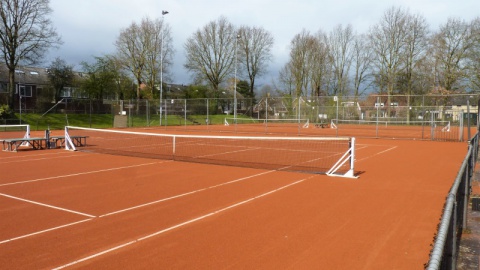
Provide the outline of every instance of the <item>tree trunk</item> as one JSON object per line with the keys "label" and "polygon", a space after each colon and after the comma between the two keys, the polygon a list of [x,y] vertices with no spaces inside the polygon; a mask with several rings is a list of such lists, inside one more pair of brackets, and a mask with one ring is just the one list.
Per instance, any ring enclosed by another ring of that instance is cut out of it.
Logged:
{"label": "tree trunk", "polygon": [[16,87],[15,80],[15,70],[9,70],[9,91],[8,106],[13,110],[14,110],[15,94]]}

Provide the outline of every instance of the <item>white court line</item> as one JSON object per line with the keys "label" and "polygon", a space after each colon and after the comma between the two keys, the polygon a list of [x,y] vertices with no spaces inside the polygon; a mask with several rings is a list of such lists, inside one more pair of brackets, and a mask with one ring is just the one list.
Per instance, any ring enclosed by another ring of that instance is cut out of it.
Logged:
{"label": "white court line", "polygon": [[276,171],[266,171],[268,172],[264,172],[249,176],[241,178],[236,179],[231,181],[207,187],[200,189],[195,190],[181,194],[158,200],[147,203],[124,209],[116,211],[101,215],[98,217],[103,217],[112,215],[132,210],[159,203],[162,202],[167,201],[178,198],[208,190],[238,182],[246,180],[255,177],[271,173]]}
{"label": "white court line", "polygon": [[42,160],[51,160],[61,158],[77,157],[79,156],[75,154],[71,154],[71,155],[64,156],[66,155],[61,156],[51,157],[46,157],[30,159],[15,160],[3,162],[0,162],[0,164],[8,164],[15,163],[28,162]]}
{"label": "white court line", "polygon": [[63,175],[56,176],[43,178],[36,179],[10,183],[0,184],[0,187],[20,184],[36,182],[49,180],[76,176],[92,174],[101,172],[105,172],[119,170],[137,167],[153,165],[154,164],[158,164],[166,162],[172,162],[170,161],[164,161],[160,162],[156,161],[157,162],[146,163],[134,165],[111,168],[93,171],[79,173]]}
{"label": "white court line", "polygon": [[[369,156],[365,157],[361,159],[355,159],[355,162],[359,162],[364,160],[369,159],[375,156],[383,154],[392,150],[396,149],[399,146],[394,146],[392,147],[391,147],[385,150],[381,151]],[[365,148],[364,146],[365,149],[368,148],[368,144]]]}
{"label": "white court line", "polygon": [[[205,188],[189,192],[171,197],[148,203],[136,206],[105,214],[97,217],[103,217],[112,215],[143,207],[161,202],[166,201],[185,196],[199,192],[207,190],[230,184],[248,179],[254,177],[270,173],[276,171],[269,171],[254,175],[233,180],[228,182],[219,184]],[[91,216],[91,218],[82,221],[69,224],[49,229],[29,234],[22,236],[17,237],[2,241],[0,243],[1,244],[12,241],[17,240],[42,233],[51,231],[80,223],[87,221],[93,220],[96,216]],[[6,195],[8,197],[12,197],[16,199],[15,197]],[[38,203],[41,205],[48,206],[44,204]],[[23,200],[26,201],[28,200]]]}
{"label": "white court line", "polygon": [[246,148],[243,148],[241,149],[224,152],[219,153],[215,153],[206,155],[201,155],[193,157],[195,158],[202,158],[214,156],[219,156],[232,154],[241,152],[245,152],[254,150],[263,149],[261,148],[257,148],[250,147]]}
{"label": "white court line", "polygon": [[39,152],[35,152],[35,154],[31,153],[24,155],[20,155],[21,152],[11,153],[13,155],[9,156],[2,157],[2,159],[12,159],[28,157],[44,156],[51,155],[56,155],[67,154],[70,152],[68,151],[56,151],[52,152],[46,151],[37,151]]}
{"label": "white court line", "polygon": [[72,213],[80,215],[85,216],[92,218],[97,217],[95,216],[84,213],[68,209],[55,206],[38,202],[21,198],[5,194],[1,193],[0,192],[0,196],[2,196],[13,199],[30,203],[54,209]]}
{"label": "white court line", "polygon": [[145,236],[125,243],[103,251],[97,253],[80,259],[63,265],[53,269],[61,269],[92,259],[111,252],[122,248],[138,242],[142,241],[173,230],[184,226],[207,218],[231,209],[242,205],[252,201],[269,195],[292,186],[303,182],[315,176],[310,176],[305,178],[278,188],[259,195],[245,200],[228,206],[212,212],[206,214],[169,227]]}
{"label": "white court line", "polygon": [[56,230],[59,229],[71,226],[82,223],[88,221],[93,220],[90,218],[88,219],[87,219],[71,223],[55,227],[40,231],[35,232],[33,233],[20,236],[5,240],[1,241],[0,240],[0,244],[2,244],[13,241],[32,236],[43,233]]}

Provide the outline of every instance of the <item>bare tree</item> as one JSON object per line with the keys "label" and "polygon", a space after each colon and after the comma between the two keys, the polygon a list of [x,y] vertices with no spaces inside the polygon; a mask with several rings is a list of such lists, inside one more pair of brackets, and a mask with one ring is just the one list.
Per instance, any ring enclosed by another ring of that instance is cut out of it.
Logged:
{"label": "bare tree", "polygon": [[[391,102],[391,95],[393,94],[398,74],[402,71],[404,60],[404,53],[406,45],[407,35],[407,26],[408,12],[401,8],[392,7],[385,12],[381,21],[370,29],[369,37],[375,57],[374,61],[377,71],[378,84],[385,84],[388,97],[387,98],[387,107]],[[390,115],[390,107],[388,107],[387,115]]]}
{"label": "bare tree", "polygon": [[169,27],[163,24],[163,20],[158,20],[153,21],[145,17],[140,24],[134,22],[127,28],[122,30],[118,38],[115,43],[117,50],[117,57],[124,67],[132,73],[137,83],[137,98],[141,97],[140,87],[144,83],[149,83],[151,91],[153,89],[158,72],[160,72],[160,49],[163,45],[162,55],[163,61],[163,70],[168,69],[173,51],[172,47]]}
{"label": "bare tree", "polygon": [[462,20],[453,18],[449,18],[446,24],[441,26],[439,32],[436,33],[433,40],[436,77],[440,87],[444,88],[447,90],[457,90],[462,89],[466,86],[462,84],[462,80],[466,78],[467,64],[467,58],[469,50],[475,45],[475,37],[472,33],[472,29],[469,24]]}
{"label": "bare tree", "polygon": [[468,72],[470,80],[470,90],[475,91],[480,91],[480,71],[479,73],[480,67],[480,17],[476,17],[472,22],[471,25],[473,41],[473,45],[470,50],[468,57],[469,59]]}
{"label": "bare tree", "polygon": [[353,30],[351,25],[347,25],[345,28],[341,25],[339,25],[327,36],[327,42],[329,49],[329,55],[333,69],[333,74],[335,79],[334,84],[334,94],[339,95],[348,95],[347,91],[349,78],[349,73],[352,61],[353,54],[354,36]]}
{"label": "bare tree", "polygon": [[246,71],[250,82],[250,95],[253,97],[256,78],[266,73],[267,69],[267,65],[272,59],[272,55],[271,50],[274,43],[274,38],[270,33],[262,28],[243,26],[238,31],[238,41],[239,48],[238,52],[240,56],[238,61],[242,64]]}
{"label": "bare tree", "polygon": [[326,42],[327,38],[323,31],[319,30],[315,37],[315,41],[312,43],[312,48],[311,57],[309,57],[310,77],[311,96],[329,95],[329,86],[331,81],[332,67],[331,60],[329,56],[329,48]]}
{"label": "bare tree", "polygon": [[284,85],[288,86],[290,94],[296,97],[303,95],[317,96],[329,94],[331,78],[331,62],[328,55],[329,51],[325,35],[321,30],[315,35],[311,35],[307,30],[303,30],[292,39],[290,47],[290,59],[281,71],[280,77]]}
{"label": "bare tree", "polygon": [[[145,79],[150,91],[153,91],[157,85],[157,79],[161,71],[164,78],[166,74],[168,74],[169,68],[172,64],[172,57],[174,53],[172,45],[171,31],[169,26],[164,23],[164,20],[157,20],[154,21],[144,20],[141,25],[142,30],[149,45],[146,62],[146,68],[143,76]],[[161,84],[166,80],[162,77]]]}
{"label": "bare tree", "polygon": [[311,73],[310,66],[313,49],[317,43],[317,39],[306,30],[303,30],[302,32],[296,35],[291,41],[290,58],[289,62],[285,65],[289,66],[287,70],[291,73],[291,77],[295,86],[295,92],[294,94],[297,98],[303,94],[308,94],[309,84],[311,80]]}
{"label": "bare tree", "polygon": [[[411,95],[414,89],[414,81],[416,70],[420,65],[419,64],[426,56],[428,48],[429,30],[425,18],[420,15],[408,15],[406,24],[407,30],[405,49],[404,66],[405,67],[404,72],[405,81],[404,92],[407,96],[407,106],[409,109],[411,102]],[[410,118],[410,110],[407,110],[407,122]]]}
{"label": "bare tree", "polygon": [[354,88],[354,97],[357,98],[370,86],[369,80],[371,79],[372,58],[373,52],[370,45],[369,46],[369,41],[366,35],[357,35],[354,41],[353,50],[353,54],[354,76],[353,80]]}
{"label": "bare tree", "polygon": [[[292,64],[288,63],[279,71],[279,80],[280,86],[276,86],[276,90],[282,91],[286,94],[290,96],[292,96],[295,90],[295,85],[291,69],[290,71],[291,65]],[[275,82],[272,83],[275,85]]]}
{"label": "bare tree", "polygon": [[225,17],[221,17],[216,21],[212,21],[206,25],[201,29],[197,30],[186,42],[184,46],[187,56],[187,61],[184,66],[189,71],[193,73],[198,81],[208,82],[213,88],[215,94],[217,96],[220,84],[224,82],[233,70],[235,59],[235,50],[236,32],[234,27]]}
{"label": "bare tree", "polygon": [[36,64],[42,60],[48,49],[61,44],[61,41],[52,25],[49,16],[52,11],[49,5],[49,0],[0,0],[0,51],[9,71],[9,105],[13,106],[14,102],[15,86],[15,70],[19,63],[32,64]]}

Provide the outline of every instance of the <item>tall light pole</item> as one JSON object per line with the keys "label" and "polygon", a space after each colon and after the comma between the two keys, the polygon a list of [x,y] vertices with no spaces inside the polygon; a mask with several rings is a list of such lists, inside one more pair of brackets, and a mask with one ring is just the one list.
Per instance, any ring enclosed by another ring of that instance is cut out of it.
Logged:
{"label": "tall light pole", "polygon": [[162,11],[162,15],[161,34],[161,38],[160,57],[160,89],[159,108],[160,112],[159,114],[160,118],[159,121],[160,127],[162,124],[162,105],[163,85],[163,52],[164,32],[164,15],[168,14],[170,12],[163,10]]}
{"label": "tall light pole", "polygon": [[237,114],[237,44],[238,40],[240,37],[241,36],[237,34],[236,36],[235,43],[235,54],[234,73],[234,120],[236,124]]}

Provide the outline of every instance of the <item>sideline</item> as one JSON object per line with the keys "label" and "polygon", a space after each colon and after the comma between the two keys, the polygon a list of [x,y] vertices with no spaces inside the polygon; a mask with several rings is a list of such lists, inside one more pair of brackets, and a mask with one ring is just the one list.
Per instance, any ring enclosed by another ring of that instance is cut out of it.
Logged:
{"label": "sideline", "polygon": [[[364,160],[370,159],[371,158],[385,153],[393,150],[399,147],[397,146],[393,146],[389,148],[384,150],[371,155],[366,157],[364,157],[360,159],[356,159],[355,162],[360,162]],[[365,149],[372,145],[365,145],[367,146],[362,148],[361,149]],[[380,145],[373,145],[374,146],[382,146]],[[356,149],[356,151],[360,150],[360,149]]]}
{"label": "sideline", "polygon": [[146,163],[133,165],[129,166],[125,166],[112,168],[93,171],[71,174],[55,176],[36,179],[10,183],[0,184],[0,187],[7,186],[22,184],[36,182],[62,178],[72,177],[76,176],[92,174],[96,173],[112,171],[126,169],[144,166],[146,166],[163,163],[168,162],[172,162],[170,161],[160,161],[162,162],[155,161],[157,162]]}
{"label": "sideline", "polygon": [[8,161],[3,162],[4,159],[2,157],[2,162],[0,162],[0,164],[9,164],[14,163],[27,162],[43,160],[51,160],[60,158],[64,158],[77,157],[80,155],[73,154],[69,154],[71,155],[67,155],[52,157],[45,157],[29,159],[25,159]]}

